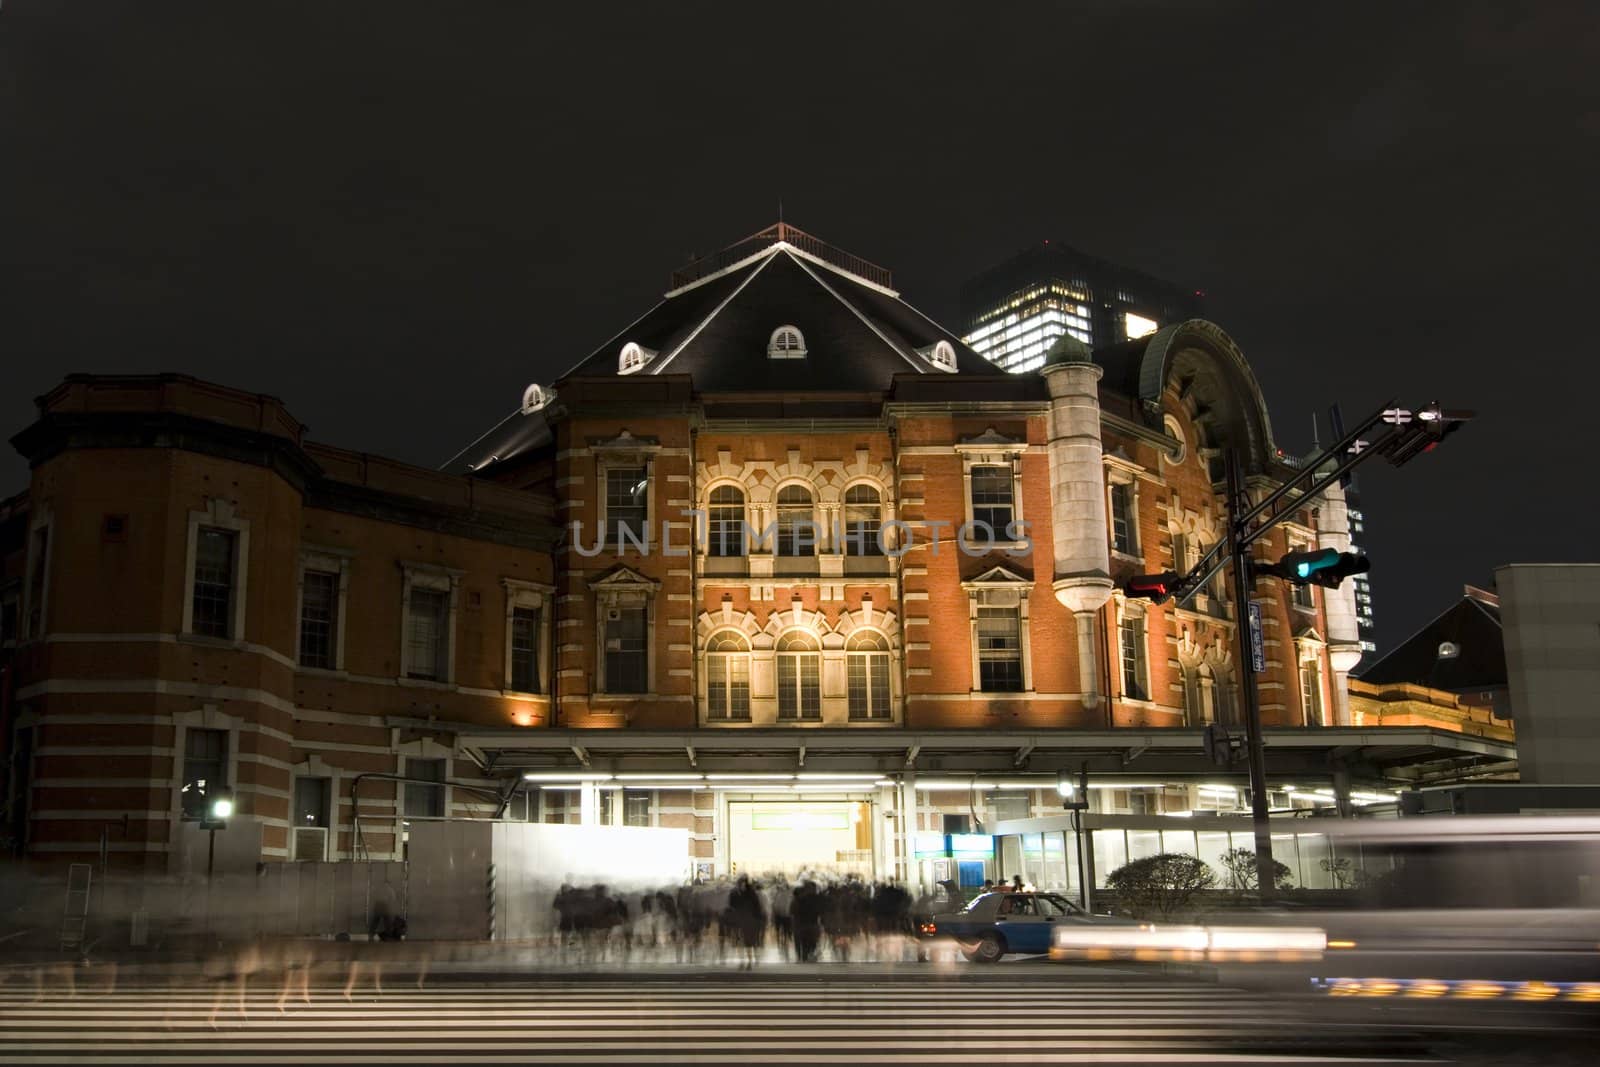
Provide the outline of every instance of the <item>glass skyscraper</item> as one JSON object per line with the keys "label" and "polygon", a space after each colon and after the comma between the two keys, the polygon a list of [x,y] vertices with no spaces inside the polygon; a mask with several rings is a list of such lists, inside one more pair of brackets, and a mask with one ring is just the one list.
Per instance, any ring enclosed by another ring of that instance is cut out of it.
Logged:
{"label": "glass skyscraper", "polygon": [[1186,290],[1143,273],[1090,257],[1069,247],[1046,241],[971,279],[961,293],[966,342],[979,353],[1008,372],[1019,373],[1038,369],[1052,343],[1065,332],[1096,348],[1144,336],[1167,324],[1201,316],[1202,292]]}

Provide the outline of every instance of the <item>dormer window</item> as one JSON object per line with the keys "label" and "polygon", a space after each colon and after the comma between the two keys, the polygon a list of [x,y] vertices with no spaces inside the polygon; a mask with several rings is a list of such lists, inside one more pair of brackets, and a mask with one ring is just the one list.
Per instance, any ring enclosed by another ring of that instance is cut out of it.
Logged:
{"label": "dormer window", "polygon": [[957,371],[956,357],[953,346],[947,341],[941,340],[932,345],[923,347],[917,350],[930,364],[942,371],[953,373]]}
{"label": "dormer window", "polygon": [[802,333],[797,327],[790,325],[778,327],[769,338],[768,355],[770,359],[804,359],[807,351]]}
{"label": "dormer window", "polygon": [[537,384],[530,384],[524,392],[521,411],[525,414],[530,414],[547,406],[554,397],[554,391]]}
{"label": "dormer window", "polygon": [[657,353],[657,350],[648,349],[634,342],[629,342],[623,346],[619,356],[618,367],[618,373],[624,375],[635,373],[649,363]]}

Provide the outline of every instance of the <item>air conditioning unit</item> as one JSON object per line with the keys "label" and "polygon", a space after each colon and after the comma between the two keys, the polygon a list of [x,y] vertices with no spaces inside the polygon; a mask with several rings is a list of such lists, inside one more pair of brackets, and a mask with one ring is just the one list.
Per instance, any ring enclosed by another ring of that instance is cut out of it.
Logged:
{"label": "air conditioning unit", "polygon": [[326,860],[328,829],[324,827],[295,827],[293,831],[292,850],[292,859],[296,862],[321,862]]}

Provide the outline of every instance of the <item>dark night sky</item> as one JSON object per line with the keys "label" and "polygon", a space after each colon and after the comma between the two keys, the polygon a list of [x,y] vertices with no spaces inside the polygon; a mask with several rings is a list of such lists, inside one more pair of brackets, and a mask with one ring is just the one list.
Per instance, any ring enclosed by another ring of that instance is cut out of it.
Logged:
{"label": "dark night sky", "polygon": [[[1504,561],[1597,559],[1591,448],[1577,446],[1600,380],[1588,318],[1600,189],[1600,24],[1587,4],[907,4],[619,4],[453,3],[175,4],[5,0],[0,10],[0,427],[10,434],[32,419],[32,399],[69,372],[181,371],[282,397],[319,439],[435,466],[514,407],[528,381],[549,381],[652,304],[689,251],[709,252],[773,221],[780,196],[789,221],[893,270],[907,300],[954,327],[961,280],[1045,236],[1208,292],[1208,315],[1235,336],[1260,377],[1284,448],[1308,447],[1312,412],[1337,399],[1352,417],[1390,396],[1479,409],[1480,419],[1402,471],[1375,464],[1362,478],[1381,642],[1391,646]],[[12,454],[0,461],[0,489],[22,489],[26,466]]]}

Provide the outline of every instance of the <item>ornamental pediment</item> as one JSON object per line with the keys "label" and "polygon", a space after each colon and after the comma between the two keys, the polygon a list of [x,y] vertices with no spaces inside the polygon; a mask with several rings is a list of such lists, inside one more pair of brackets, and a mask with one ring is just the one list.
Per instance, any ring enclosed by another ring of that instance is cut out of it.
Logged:
{"label": "ornamental pediment", "polygon": [[591,451],[630,454],[660,451],[660,439],[653,436],[637,436],[624,429],[614,438],[589,438],[587,443]]}
{"label": "ornamental pediment", "polygon": [[1003,565],[994,565],[973,577],[962,581],[962,587],[969,590],[976,587],[991,587],[999,585],[1022,586],[1033,586],[1033,579]]}
{"label": "ornamental pediment", "polygon": [[653,591],[659,588],[660,582],[647,577],[627,566],[619,564],[599,577],[588,582],[589,589],[597,591]]}
{"label": "ornamental pediment", "polygon": [[999,433],[994,426],[990,426],[981,434],[961,440],[953,446],[956,451],[994,451],[1017,450],[1026,448],[1026,441]]}

